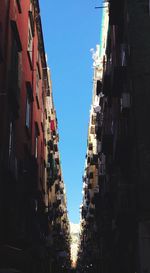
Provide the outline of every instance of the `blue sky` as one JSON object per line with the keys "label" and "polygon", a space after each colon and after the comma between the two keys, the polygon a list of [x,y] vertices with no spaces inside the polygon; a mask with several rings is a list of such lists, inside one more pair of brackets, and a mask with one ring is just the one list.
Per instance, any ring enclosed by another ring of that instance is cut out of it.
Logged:
{"label": "blue sky", "polygon": [[54,102],[57,113],[59,133],[60,137],[59,148],[60,152],[63,176],[67,192],[67,200],[69,216],[70,221],[74,223],[79,223],[79,209],[82,199],[82,177],[84,169],[85,156],[86,152],[89,113],[92,95],[92,79],[93,75],[92,64],[92,59],[90,49],[95,47],[99,42],[100,38],[101,16],[102,9],[95,9],[95,6],[101,6],[102,0],[76,0],[72,1],[68,0],[60,1],[44,0],[40,0],[41,15],[45,45],[45,49],[48,56],[48,63],[51,71]]}

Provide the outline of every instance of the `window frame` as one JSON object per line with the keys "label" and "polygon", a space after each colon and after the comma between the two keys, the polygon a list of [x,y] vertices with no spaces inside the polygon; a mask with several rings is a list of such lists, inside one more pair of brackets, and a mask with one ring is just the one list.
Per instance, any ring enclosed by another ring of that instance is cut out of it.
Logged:
{"label": "window frame", "polygon": [[41,77],[39,68],[39,64],[37,62],[36,69],[36,98],[38,110],[40,107],[39,101],[40,91],[40,81]]}
{"label": "window frame", "polygon": [[37,160],[38,158],[38,138],[40,134],[40,132],[39,127],[37,122],[35,122],[35,126],[34,139],[34,155]]}
{"label": "window frame", "polygon": [[28,33],[27,48],[27,52],[29,60],[29,62],[32,70],[33,66],[32,68],[33,54],[33,38],[31,26],[30,21],[30,19],[28,19]]}
{"label": "window frame", "polygon": [[0,22],[0,65],[3,61],[3,49],[1,41],[3,41],[3,33],[2,22]]}
{"label": "window frame", "polygon": [[26,97],[26,112],[25,121],[25,125],[27,129],[30,129],[31,125],[31,104],[28,94]]}
{"label": "window frame", "polygon": [[21,0],[16,0],[17,5],[19,13],[22,13],[21,2]]}
{"label": "window frame", "polygon": [[15,39],[17,43],[18,51],[19,52],[23,51],[22,50],[22,45],[19,32],[18,29],[18,28],[17,24],[15,20],[11,20],[11,26],[14,36]]}
{"label": "window frame", "polygon": [[[34,100],[33,96],[33,92],[32,87],[30,81],[26,81],[26,113],[25,120],[25,125],[28,130],[31,128],[31,115],[32,107],[32,103]],[[27,113],[28,109],[30,110],[29,111],[28,118],[27,117]],[[27,107],[30,107],[28,108]],[[27,121],[28,120],[28,123]]]}
{"label": "window frame", "polygon": [[38,157],[38,136],[36,134],[35,139],[35,148],[34,153],[36,160]]}

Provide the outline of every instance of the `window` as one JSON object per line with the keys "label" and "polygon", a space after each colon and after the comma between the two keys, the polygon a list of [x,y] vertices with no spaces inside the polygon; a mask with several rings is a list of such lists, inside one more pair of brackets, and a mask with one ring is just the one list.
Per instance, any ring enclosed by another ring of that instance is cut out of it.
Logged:
{"label": "window", "polygon": [[42,110],[41,115],[41,126],[43,133],[44,131],[44,115]]}
{"label": "window", "polygon": [[29,59],[30,65],[32,68],[32,53],[33,43],[33,39],[31,27],[30,21],[29,20],[28,34],[28,40],[27,51]]}
{"label": "window", "polygon": [[32,12],[33,6],[31,2],[30,7],[28,14],[28,40],[27,51],[28,55],[31,68],[32,68],[32,61],[33,55],[32,57],[33,53],[32,55],[33,48],[33,44],[34,30],[34,23],[33,10]]}
{"label": "window", "polygon": [[25,124],[28,129],[30,128],[31,120],[31,103],[32,103],[34,99],[33,98],[33,93],[31,84],[28,80],[26,83],[26,89],[27,93],[26,100],[26,117]]}
{"label": "window", "polygon": [[16,0],[16,1],[18,8],[19,13],[23,12],[22,11],[21,6],[21,0]]}
{"label": "window", "polygon": [[10,157],[14,147],[14,127],[12,121],[10,124],[9,139],[9,157]]}
{"label": "window", "polygon": [[26,126],[29,130],[30,126],[30,121],[31,111],[31,107],[30,102],[28,97],[27,95],[26,106]]}
{"label": "window", "polygon": [[18,173],[17,163],[17,159],[15,153],[15,128],[13,122],[10,122],[9,133],[9,169],[15,178],[16,179],[17,179]]}
{"label": "window", "polygon": [[39,96],[39,71],[37,66],[36,73],[36,95]]}
{"label": "window", "polygon": [[40,133],[38,124],[39,123],[35,122],[35,147],[34,152],[35,158],[38,158],[38,137]]}
{"label": "window", "polygon": [[34,22],[33,13],[31,9],[29,12],[29,13],[30,27],[31,25],[32,36],[34,36]]}
{"label": "window", "polygon": [[33,96],[33,92],[32,87],[30,81],[26,81],[26,87],[28,96],[31,102],[35,101],[34,100]]}
{"label": "window", "polygon": [[18,52],[22,51],[22,45],[19,33],[16,21],[15,20],[11,20],[11,26],[13,31],[14,37],[17,43],[18,51]]}
{"label": "window", "polygon": [[37,64],[36,73],[36,97],[38,108],[40,108],[39,105],[39,85],[40,77],[39,68]]}
{"label": "window", "polygon": [[21,83],[21,71],[19,63],[19,57],[18,44],[14,32],[12,32],[11,47],[11,59],[10,64],[9,79],[8,83],[9,89],[8,96],[9,102],[13,116],[16,120],[19,116],[20,98],[20,88],[19,90]]}
{"label": "window", "polygon": [[3,60],[3,56],[2,47],[3,36],[2,33],[3,35],[2,30],[2,24],[0,21],[0,64]]}
{"label": "window", "polygon": [[[18,49],[17,44],[15,39],[13,39],[11,50],[11,68],[12,70],[15,74],[15,79],[18,84],[18,72],[19,60]],[[14,75],[13,76],[14,78]]]}
{"label": "window", "polygon": [[35,136],[35,158],[39,157],[38,156],[38,136]]}

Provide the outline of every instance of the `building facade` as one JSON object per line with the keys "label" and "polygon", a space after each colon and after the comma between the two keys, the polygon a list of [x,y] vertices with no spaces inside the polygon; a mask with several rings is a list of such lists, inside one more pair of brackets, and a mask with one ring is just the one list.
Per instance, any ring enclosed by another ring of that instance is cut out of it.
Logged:
{"label": "building facade", "polygon": [[[0,141],[0,215],[1,219],[0,236],[0,253],[2,258],[0,261],[0,268],[12,268],[21,272],[56,272],[55,265],[60,255],[59,271],[63,267],[69,267],[69,258],[70,252],[69,239],[69,223],[67,213],[67,208],[64,184],[62,177],[58,146],[59,136],[58,138],[56,113],[53,102],[52,93],[52,86],[46,60],[39,4],[37,0],[17,1],[1,1],[0,6],[0,113],[1,128]],[[61,238],[63,242],[64,248],[58,246],[55,251],[56,241]]]}
{"label": "building facade", "polygon": [[[81,244],[79,252],[79,266],[88,272],[150,272],[149,253],[149,236],[150,232],[149,223],[150,219],[149,186],[149,131],[146,120],[149,115],[149,97],[150,77],[149,73],[150,61],[150,41],[149,36],[150,22],[149,1],[132,1],[128,0],[121,1],[109,0],[108,5],[109,18],[105,34],[106,40],[102,39],[101,44],[103,54],[102,59],[102,75],[97,78],[96,85],[101,94],[94,112],[97,112],[95,120],[96,128],[91,130],[95,133],[95,139],[92,143],[96,143],[97,151],[94,149],[95,144],[90,146],[88,149],[84,179],[84,193],[82,209],[82,220],[83,230],[81,234]],[[91,168],[91,159],[89,159],[89,149],[96,155],[97,161],[95,165],[97,170],[93,171],[93,175],[89,176],[89,168]],[[94,188],[89,179],[92,178],[94,184],[94,176],[98,171],[98,194],[91,194],[91,187],[94,193]],[[93,242],[98,250],[99,262],[93,261],[91,253],[91,248],[93,248]],[[90,205],[94,201],[95,209],[92,218],[92,224],[90,227],[88,216]],[[96,243],[92,240],[96,235]],[[94,265],[94,269],[89,267]]]}

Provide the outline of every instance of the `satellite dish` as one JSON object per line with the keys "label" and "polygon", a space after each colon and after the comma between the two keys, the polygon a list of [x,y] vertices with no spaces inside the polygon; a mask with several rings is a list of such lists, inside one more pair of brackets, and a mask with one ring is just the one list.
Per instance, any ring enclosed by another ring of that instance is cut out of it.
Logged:
{"label": "satellite dish", "polygon": [[99,113],[101,110],[101,106],[99,105],[97,106],[95,106],[94,109],[95,113]]}

